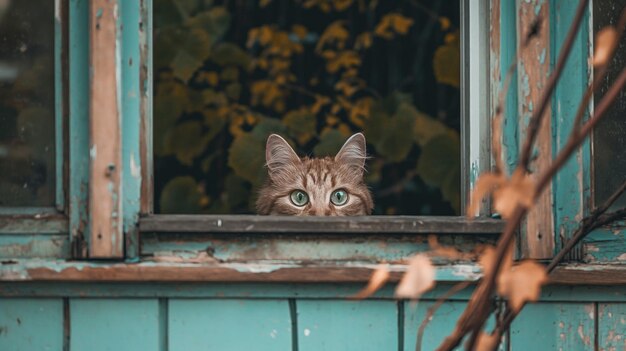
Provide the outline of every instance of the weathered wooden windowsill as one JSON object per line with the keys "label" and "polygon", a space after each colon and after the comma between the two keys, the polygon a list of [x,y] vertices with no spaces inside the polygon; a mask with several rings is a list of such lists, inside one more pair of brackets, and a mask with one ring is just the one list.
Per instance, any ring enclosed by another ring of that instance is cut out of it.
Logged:
{"label": "weathered wooden windowsill", "polygon": [[[166,263],[162,262],[118,263],[72,262],[58,260],[46,260],[31,259],[27,260],[4,260],[0,267],[0,281],[7,282],[161,282],[199,282],[302,283],[365,283],[377,265],[363,262],[346,262],[318,264],[310,263],[274,262],[222,263]],[[577,264],[560,266],[551,277],[551,284],[582,285],[626,285],[626,265],[590,265]],[[473,264],[452,264],[437,267],[437,280],[441,282],[475,281],[481,278],[480,268]],[[391,282],[397,282],[407,267],[402,264],[390,264]]]}
{"label": "weathered wooden windowsill", "polygon": [[471,221],[464,217],[452,216],[374,216],[352,217],[305,217],[283,216],[231,215],[152,215],[140,218],[139,224],[141,232],[157,233],[162,232],[187,233],[250,233],[303,234],[312,233],[335,234],[357,233],[366,235],[373,234],[395,233],[400,234],[492,234],[496,235],[501,233],[504,227],[504,221],[490,218],[477,218]]}

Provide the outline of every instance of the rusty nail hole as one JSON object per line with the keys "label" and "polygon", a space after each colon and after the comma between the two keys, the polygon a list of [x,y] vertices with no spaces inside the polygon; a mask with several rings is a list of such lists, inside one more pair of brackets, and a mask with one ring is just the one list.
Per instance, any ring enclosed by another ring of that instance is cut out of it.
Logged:
{"label": "rusty nail hole", "polygon": [[99,233],[97,236],[98,239],[102,239],[102,234]]}
{"label": "rusty nail hole", "polygon": [[539,232],[538,234],[537,232],[537,237],[538,239],[542,239],[542,237],[543,237],[541,232]]}
{"label": "rusty nail hole", "polygon": [[109,164],[107,167],[106,171],[106,175],[107,177],[111,176],[114,171],[115,171],[116,167],[114,164]]}

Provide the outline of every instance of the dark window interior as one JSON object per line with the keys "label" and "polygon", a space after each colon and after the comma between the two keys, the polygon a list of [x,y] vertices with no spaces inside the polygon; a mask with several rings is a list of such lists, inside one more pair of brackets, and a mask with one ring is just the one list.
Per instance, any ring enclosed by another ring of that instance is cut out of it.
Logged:
{"label": "dark window interior", "polygon": [[0,1],[0,171],[0,207],[54,206],[55,194],[55,142],[54,35],[54,1],[44,0],[14,1]]}
{"label": "dark window interior", "polygon": [[[615,103],[594,131],[593,138],[593,185],[594,201],[596,205],[604,202],[624,180],[626,172],[626,125],[626,91],[622,90]],[[593,4],[593,17],[594,33],[608,25],[617,25],[622,8],[626,7],[626,0],[604,0],[600,1],[596,0]],[[623,36],[619,43],[614,61],[610,65],[608,73],[603,85],[600,90],[594,97],[597,104],[626,64],[626,40]],[[612,206],[619,208],[626,206],[626,196],[622,195]]]}
{"label": "dark window interior", "polygon": [[279,133],[292,143],[300,155],[333,155],[351,134],[362,130],[367,137],[369,154],[367,182],[373,193],[375,205],[374,215],[458,215],[460,206],[460,165],[459,2],[434,0],[375,1],[365,0],[292,0],[197,1],[154,0],[154,123],[155,213],[243,214],[253,213],[255,194],[264,180],[264,141],[271,132]]}

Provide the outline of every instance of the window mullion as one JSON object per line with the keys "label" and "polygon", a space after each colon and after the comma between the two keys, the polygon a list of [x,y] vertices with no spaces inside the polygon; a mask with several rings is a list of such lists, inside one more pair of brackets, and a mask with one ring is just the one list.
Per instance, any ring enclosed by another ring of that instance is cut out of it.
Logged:
{"label": "window mullion", "polygon": [[90,164],[89,205],[91,230],[90,234],[89,253],[90,258],[119,258],[123,257],[122,204],[122,172],[120,91],[121,87],[119,52],[120,51],[117,28],[119,12],[117,1],[95,0],[90,3],[89,16],[90,50],[89,55],[90,77],[90,108],[89,112]]}

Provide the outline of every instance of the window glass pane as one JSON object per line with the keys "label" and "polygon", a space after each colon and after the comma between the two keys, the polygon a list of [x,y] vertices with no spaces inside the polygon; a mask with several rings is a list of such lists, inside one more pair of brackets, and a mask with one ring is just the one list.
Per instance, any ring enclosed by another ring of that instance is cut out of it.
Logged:
{"label": "window glass pane", "polygon": [[[622,90],[614,105],[597,127],[593,136],[593,164],[594,202],[598,205],[605,201],[617,188],[624,181],[626,174],[626,127],[626,92]],[[622,9],[626,6],[626,0],[595,0],[593,4],[593,13],[594,31],[598,31],[606,25],[617,25]],[[626,40],[622,38],[617,49],[615,60],[611,64],[607,77],[601,89],[594,97],[597,104],[612,84],[621,71],[626,65]],[[626,206],[626,196],[622,195],[620,199],[615,203],[614,207],[621,207]]]}
{"label": "window glass pane", "polygon": [[46,0],[29,1],[5,0],[0,2],[0,202],[0,206],[54,206],[55,176],[54,64],[54,1]]}
{"label": "window glass pane", "polygon": [[290,142],[299,155],[334,155],[351,134],[363,131],[367,139],[368,155],[366,181],[374,196],[374,214],[453,215],[460,213],[460,178],[459,1],[290,0],[198,1],[154,0],[154,111],[155,213],[254,213],[255,197],[264,180],[265,141],[270,133],[278,133]]}

